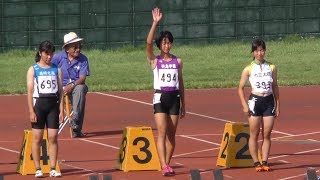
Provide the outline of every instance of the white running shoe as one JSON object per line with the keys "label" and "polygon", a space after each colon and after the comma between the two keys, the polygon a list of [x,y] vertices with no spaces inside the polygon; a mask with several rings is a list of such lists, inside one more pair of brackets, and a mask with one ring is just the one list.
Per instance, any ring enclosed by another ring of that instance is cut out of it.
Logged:
{"label": "white running shoe", "polygon": [[42,171],[43,170],[36,170],[35,175],[36,178],[40,178],[44,177],[44,175]]}
{"label": "white running shoe", "polygon": [[57,170],[51,170],[50,173],[50,177],[60,177],[63,175],[61,173],[56,171]]}

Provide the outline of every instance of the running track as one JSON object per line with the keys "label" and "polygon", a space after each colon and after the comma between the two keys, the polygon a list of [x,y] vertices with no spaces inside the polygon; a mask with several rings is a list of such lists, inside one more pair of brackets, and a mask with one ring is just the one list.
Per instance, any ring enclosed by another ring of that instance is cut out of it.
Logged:
{"label": "running track", "polygon": [[[143,125],[153,127],[156,139],[156,131],[152,112],[152,91],[138,91],[134,92],[89,93],[87,99],[87,108],[84,129],[88,134],[87,138],[79,139],[70,139],[68,130],[64,129],[59,139],[60,150],[59,155],[60,165],[63,175],[63,179],[87,179],[90,174],[111,174],[114,179],[164,179],[159,171],[131,171],[126,173],[115,169],[123,129],[128,126],[136,126]],[[307,167],[312,167],[316,169],[319,176],[320,162],[320,132],[319,127],[320,93],[320,86],[311,86],[307,87],[280,87],[281,113],[276,122],[272,136],[273,140],[269,161],[274,171],[270,172],[256,173],[253,168],[237,168],[223,169],[224,179],[304,179]],[[213,179],[212,171],[215,167],[224,128],[225,122],[246,122],[237,93],[237,89],[208,89],[206,90],[186,90],[186,102],[187,116],[181,120],[178,129],[176,139],[177,146],[171,163],[178,175],[166,179],[190,179],[189,169],[200,169],[202,179]],[[4,179],[34,179],[33,175],[23,176],[15,172],[17,164],[24,129],[30,129],[28,118],[27,100],[25,94],[15,96],[0,96],[0,120],[1,124],[0,129],[0,175],[4,175]]]}

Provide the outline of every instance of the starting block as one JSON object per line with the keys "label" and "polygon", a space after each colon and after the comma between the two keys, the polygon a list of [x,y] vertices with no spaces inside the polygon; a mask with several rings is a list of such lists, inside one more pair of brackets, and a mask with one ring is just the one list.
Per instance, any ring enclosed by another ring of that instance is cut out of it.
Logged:
{"label": "starting block", "polygon": [[192,169],[194,170],[190,170],[190,177],[191,175],[190,179],[193,180],[201,180],[201,178],[200,171],[197,169]]}
{"label": "starting block", "polygon": [[90,175],[89,178],[89,180],[99,180],[99,176],[97,175]]}
{"label": "starting block", "polygon": [[320,177],[317,176],[316,171],[314,168],[308,168],[307,171],[307,176],[303,179],[308,180],[319,180],[320,178]]}
{"label": "starting block", "polygon": [[126,172],[133,170],[156,170],[160,171],[161,169],[157,151],[151,127],[147,127],[141,126],[143,127],[126,127],[123,132],[122,142],[121,143],[117,163],[117,168]]}
{"label": "starting block", "polygon": [[249,130],[249,125],[244,123],[226,123],[222,139],[221,147],[218,156],[216,165],[219,166],[228,168],[231,167],[250,167],[254,166],[252,158],[249,151],[249,147],[248,144],[250,135]]}
{"label": "starting block", "polygon": [[[192,169],[194,170],[190,170],[190,179],[193,180],[199,180],[203,179],[201,177],[200,171],[197,169]],[[221,169],[215,169],[214,168],[213,173],[214,180],[224,180],[223,174]]]}
{"label": "starting block", "polygon": [[213,170],[214,180],[224,180],[223,174],[221,169],[215,169]]}
{"label": "starting block", "polygon": [[107,174],[103,175],[103,180],[112,180],[112,175],[110,174]]}
{"label": "starting block", "polygon": [[[110,174],[104,174],[103,176],[103,180],[112,180],[112,175]],[[96,175],[91,175],[89,176],[89,180],[99,180],[99,176],[95,174]]]}
{"label": "starting block", "polygon": [[[21,174],[24,175],[31,174],[35,174],[36,169],[34,163],[32,155],[31,146],[32,148],[32,131],[30,130],[24,130],[24,135],[22,143],[21,151],[20,153],[16,171]],[[44,130],[43,137],[41,144],[40,157],[40,166],[44,174],[45,173],[49,173],[51,169],[50,165],[50,161],[48,151],[48,145],[47,130]],[[56,165],[56,169],[59,173],[60,171],[58,161],[57,161]]]}

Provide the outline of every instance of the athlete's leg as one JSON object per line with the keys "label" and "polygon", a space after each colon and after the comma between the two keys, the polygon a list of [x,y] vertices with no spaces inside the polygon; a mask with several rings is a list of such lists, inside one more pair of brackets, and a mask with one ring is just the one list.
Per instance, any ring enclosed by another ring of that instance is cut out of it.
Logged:
{"label": "athlete's leg", "polygon": [[172,115],[168,116],[168,117],[166,137],[166,163],[169,164],[173,154],[175,147],[175,136],[178,123],[179,116],[177,115]]}
{"label": "athlete's leg", "polygon": [[51,168],[55,168],[56,166],[58,151],[58,141],[57,143],[58,135],[58,129],[54,129],[48,128],[48,137],[49,149],[49,153],[51,164]]}
{"label": "athlete's leg", "polygon": [[157,141],[157,145],[158,155],[160,160],[161,166],[162,167],[166,165],[166,161],[165,156],[166,158],[166,152],[165,143],[166,139],[167,123],[167,114],[163,113],[157,113],[153,116],[155,116],[155,121],[157,128],[158,136]]}
{"label": "athlete's leg", "polygon": [[274,122],[274,116],[265,116],[267,117],[263,117],[263,126],[262,133],[263,137],[262,150],[262,161],[266,161],[268,160],[271,144],[271,133],[273,128]]}
{"label": "athlete's leg", "polygon": [[33,159],[36,169],[39,169],[40,167],[40,149],[43,136],[43,131],[45,130],[41,129],[34,129],[33,127],[32,132],[32,155]]}
{"label": "athlete's leg", "polygon": [[249,119],[250,134],[249,143],[249,150],[251,155],[254,162],[258,162],[258,143],[260,128],[262,117],[260,116],[250,116]]}

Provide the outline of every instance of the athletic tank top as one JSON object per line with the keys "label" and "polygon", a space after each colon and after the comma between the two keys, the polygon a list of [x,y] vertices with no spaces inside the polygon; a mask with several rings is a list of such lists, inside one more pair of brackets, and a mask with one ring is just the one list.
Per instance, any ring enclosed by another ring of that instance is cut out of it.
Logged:
{"label": "athletic tank top", "polygon": [[252,89],[252,92],[263,93],[271,93],[273,92],[272,88],[272,84],[273,80],[272,73],[275,67],[273,64],[267,61],[263,61],[265,62],[261,64],[258,64],[254,61],[252,61],[247,67],[249,71],[249,81],[251,85]]}
{"label": "athletic tank top", "polygon": [[33,96],[34,98],[45,97],[59,97],[58,94],[58,68],[56,65],[52,64],[51,67],[47,68],[43,68],[38,65],[39,64],[34,64],[33,66],[35,74],[34,75],[34,89]]}
{"label": "athletic tank top", "polygon": [[159,54],[157,57],[156,55],[157,61],[157,63],[155,69],[153,70],[154,78],[154,89],[158,90],[167,91],[172,91],[179,90],[179,80],[178,76],[179,72],[180,64],[179,64],[176,56],[172,55],[172,59],[168,62],[164,61]]}

